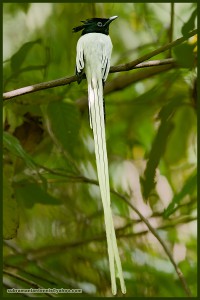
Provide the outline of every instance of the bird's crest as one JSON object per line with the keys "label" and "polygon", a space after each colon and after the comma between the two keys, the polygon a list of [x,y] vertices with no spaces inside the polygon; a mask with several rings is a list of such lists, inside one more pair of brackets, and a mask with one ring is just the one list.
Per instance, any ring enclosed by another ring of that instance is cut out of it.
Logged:
{"label": "bird's crest", "polygon": [[93,23],[101,22],[106,23],[106,21],[109,19],[103,18],[89,18],[91,19],[87,19],[83,21],[80,22],[84,24],[84,25],[79,26],[75,27],[72,29],[74,33],[82,30],[88,26],[89,26]]}

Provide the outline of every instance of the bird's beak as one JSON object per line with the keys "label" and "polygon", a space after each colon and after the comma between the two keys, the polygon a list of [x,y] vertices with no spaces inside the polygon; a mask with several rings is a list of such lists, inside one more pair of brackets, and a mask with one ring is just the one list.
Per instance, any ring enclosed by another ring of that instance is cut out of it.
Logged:
{"label": "bird's beak", "polygon": [[114,16],[110,17],[106,23],[103,25],[106,26],[108,25],[117,18],[119,17],[117,16]]}

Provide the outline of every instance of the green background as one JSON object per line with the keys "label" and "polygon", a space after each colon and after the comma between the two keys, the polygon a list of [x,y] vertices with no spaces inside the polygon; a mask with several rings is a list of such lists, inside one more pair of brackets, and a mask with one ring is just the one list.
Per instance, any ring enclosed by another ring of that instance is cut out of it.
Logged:
{"label": "green background", "polygon": [[[197,294],[196,211],[196,153],[197,149],[196,132],[196,35],[177,46],[156,56],[152,60],[162,60],[173,56],[177,63],[169,69],[160,66],[110,74],[105,89],[112,88],[105,94],[106,110],[106,131],[111,189],[117,193],[111,192],[111,198],[118,243],[127,289],[126,297],[185,297],[186,293],[169,258],[155,234],[157,232],[182,272],[193,296]],[[27,288],[31,287],[83,289],[81,296],[111,296],[110,280],[102,206],[97,179],[93,139],[89,126],[87,102],[87,83],[84,79],[80,85],[76,83],[28,94],[5,101],[3,109],[4,143],[4,186],[3,208],[4,260],[4,296],[17,297],[6,292],[7,288]],[[112,65],[128,63],[185,35],[196,27],[196,3],[190,3],[101,3],[3,3],[3,84],[4,92],[46,81],[74,75],[75,71],[76,44],[80,35],[72,33],[72,28],[79,25],[81,20],[95,16],[102,17],[119,16],[110,27],[110,35],[113,44]],[[147,219],[155,230],[150,231],[144,223]],[[143,222],[131,205],[137,208],[144,217]],[[157,75],[149,75],[150,70],[157,70]],[[49,297],[49,293],[33,295]],[[66,298],[77,294],[64,294]]]}

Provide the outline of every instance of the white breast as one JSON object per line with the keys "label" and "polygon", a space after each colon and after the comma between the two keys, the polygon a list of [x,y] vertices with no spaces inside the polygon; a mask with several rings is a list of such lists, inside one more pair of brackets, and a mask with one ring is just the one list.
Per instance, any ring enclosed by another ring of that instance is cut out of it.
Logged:
{"label": "white breast", "polygon": [[97,75],[101,73],[101,77],[105,80],[106,80],[110,67],[110,61],[112,49],[112,43],[110,37],[107,35],[99,33],[89,33],[80,37],[77,44],[77,53],[83,53],[83,56],[85,68],[85,72],[88,79],[90,79],[90,76]]}

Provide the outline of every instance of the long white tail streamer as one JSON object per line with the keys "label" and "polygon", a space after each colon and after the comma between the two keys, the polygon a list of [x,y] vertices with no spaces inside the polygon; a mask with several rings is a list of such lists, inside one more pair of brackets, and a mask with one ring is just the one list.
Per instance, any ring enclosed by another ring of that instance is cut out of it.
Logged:
{"label": "long white tail streamer", "polygon": [[[103,207],[107,242],[109,263],[111,278],[112,293],[115,295],[117,292],[116,277],[119,277],[121,289],[122,293],[126,294],[126,290],[117,243],[113,221],[110,198],[110,191],[108,167],[107,151],[106,147],[105,126],[103,100],[103,87],[102,80],[105,81],[108,75],[110,67],[110,60],[112,48],[112,44],[109,36],[104,35],[97,33],[90,33],[81,37],[78,42],[77,47],[76,68],[79,73],[84,68],[88,83],[88,99],[90,126],[93,131],[98,178]],[[95,38],[99,43],[94,43]]]}

